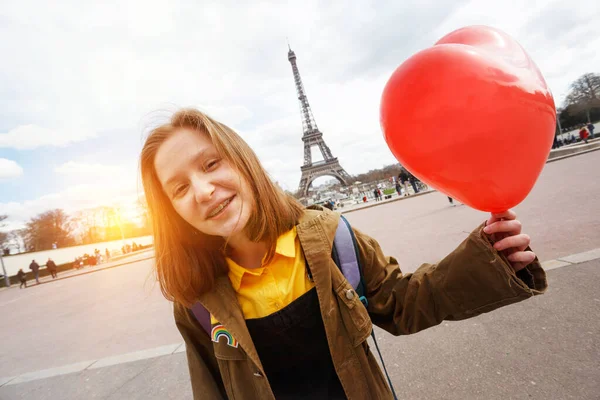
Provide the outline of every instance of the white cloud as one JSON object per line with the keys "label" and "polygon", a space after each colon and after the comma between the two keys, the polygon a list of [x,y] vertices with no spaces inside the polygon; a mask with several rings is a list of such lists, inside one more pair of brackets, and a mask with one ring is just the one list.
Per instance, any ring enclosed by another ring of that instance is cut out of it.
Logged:
{"label": "white cloud", "polygon": [[70,128],[62,129],[50,129],[31,124],[19,126],[6,133],[0,133],[0,147],[13,148],[21,150],[32,149],[45,146],[63,147],[69,144],[86,140],[90,138],[95,137],[95,133],[87,130]]}
{"label": "white cloud", "polygon": [[203,105],[195,107],[213,118],[222,121],[226,121],[231,127],[235,127],[251,118],[253,114],[247,107],[239,105],[225,106]]}
{"label": "white cloud", "polygon": [[23,175],[23,171],[22,167],[15,162],[15,161],[3,158],[0,158],[0,179],[8,179],[17,177]]}
{"label": "white cloud", "polygon": [[23,227],[24,223],[32,217],[47,210],[58,208],[65,210],[68,214],[73,215],[82,210],[105,206],[109,207],[113,206],[128,207],[135,203],[143,193],[136,162],[131,162],[118,165],[108,165],[97,163],[92,164],[70,161],[58,166],[53,170],[60,175],[62,181],[67,183],[66,188],[31,199],[25,201],[0,203],[0,215],[9,215],[8,221],[12,229]]}
{"label": "white cloud", "polygon": [[8,221],[12,229],[22,228],[27,220],[40,213],[51,209],[60,208],[72,215],[81,210],[104,206],[127,206],[136,202],[141,192],[137,188],[136,183],[126,179],[115,178],[112,182],[99,182],[74,185],[61,192],[47,194],[36,199],[19,202],[0,203],[0,215],[4,214],[9,216]]}
{"label": "white cloud", "polygon": [[[195,105],[237,130],[251,144],[272,176],[288,189],[297,187],[303,158],[302,129],[285,37],[290,39],[316,121],[334,155],[349,173],[354,174],[395,162],[381,135],[379,124],[379,104],[382,87],[395,68],[414,53],[429,46],[454,29],[470,24],[487,24],[502,29],[517,39],[536,61],[560,105],[571,82],[585,72],[596,71],[600,61],[600,35],[596,34],[600,11],[595,0],[529,2],[517,1],[380,1],[376,2],[316,1],[266,3],[225,1],[201,4],[175,0],[168,3],[124,1],[117,5],[72,1],[53,4],[31,0],[5,0],[1,12],[0,36],[12,39],[0,41],[0,54],[11,63],[0,63],[0,119],[4,130],[30,125],[33,131],[47,132],[25,139],[0,133],[0,147],[28,148],[87,139],[89,130],[67,134],[60,129],[66,121],[73,126],[92,126],[99,136],[115,130],[138,136],[149,114]],[[442,122],[430,128],[432,133],[444,130]]]}
{"label": "white cloud", "polygon": [[93,177],[102,177],[111,178],[123,172],[123,166],[105,165],[97,163],[95,164],[80,163],[78,162],[70,161],[54,168],[55,172],[61,174],[65,175],[82,177],[87,179]]}

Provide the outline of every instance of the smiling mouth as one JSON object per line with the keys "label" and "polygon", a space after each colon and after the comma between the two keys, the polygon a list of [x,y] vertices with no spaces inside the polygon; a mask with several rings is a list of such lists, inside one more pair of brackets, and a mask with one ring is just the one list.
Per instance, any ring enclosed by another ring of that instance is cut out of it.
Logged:
{"label": "smiling mouth", "polygon": [[221,214],[225,209],[231,202],[235,196],[226,200],[220,204],[209,213],[207,217],[208,219],[213,218]]}

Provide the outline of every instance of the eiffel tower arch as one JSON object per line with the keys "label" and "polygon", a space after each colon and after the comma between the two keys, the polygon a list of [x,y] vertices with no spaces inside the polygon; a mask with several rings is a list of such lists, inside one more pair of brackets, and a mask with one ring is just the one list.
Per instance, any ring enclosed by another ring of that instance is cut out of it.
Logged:
{"label": "eiffel tower arch", "polygon": [[[323,139],[323,135],[317,126],[309,104],[296,62],[296,55],[289,47],[288,59],[291,64],[302,118],[303,132],[302,140],[304,143],[304,162],[301,168],[301,177],[298,189],[298,193],[303,196],[308,195],[308,190],[313,181],[322,176],[331,176],[335,178],[344,186],[351,184],[351,177],[340,164],[337,158],[333,156],[331,151]],[[324,160],[316,162],[312,162],[312,148],[317,146]]]}

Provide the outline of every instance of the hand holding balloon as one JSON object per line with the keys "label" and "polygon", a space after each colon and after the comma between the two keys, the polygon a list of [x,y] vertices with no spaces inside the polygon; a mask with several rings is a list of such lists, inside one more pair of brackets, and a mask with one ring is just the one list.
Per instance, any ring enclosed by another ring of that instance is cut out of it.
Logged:
{"label": "hand holding balloon", "polygon": [[526,251],[531,242],[530,237],[526,234],[522,233],[522,224],[517,218],[515,211],[510,210],[502,213],[492,213],[490,218],[486,221],[486,227],[483,229],[485,233],[491,236],[495,249],[500,252],[504,252],[510,262],[513,269],[516,272],[524,268],[535,260],[536,256],[532,251]]}

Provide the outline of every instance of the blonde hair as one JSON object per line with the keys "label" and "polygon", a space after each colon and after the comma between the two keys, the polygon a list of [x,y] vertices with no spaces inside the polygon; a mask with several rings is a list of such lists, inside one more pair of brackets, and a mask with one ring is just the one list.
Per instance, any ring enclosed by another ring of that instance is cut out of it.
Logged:
{"label": "blonde hair", "polygon": [[272,182],[255,154],[245,141],[229,127],[218,122],[196,109],[182,109],[174,114],[169,122],[152,130],[145,142],[140,157],[141,176],[153,228],[155,252],[155,270],[163,295],[169,300],[178,302],[189,307],[197,301],[199,295],[211,290],[218,275],[226,272],[227,268],[223,250],[225,245],[223,238],[207,235],[198,231],[177,214],[163,189],[156,172],[154,162],[157,151],[163,142],[179,129],[186,128],[208,136],[221,157],[227,161],[250,186],[255,205],[244,231],[251,241],[268,243],[267,261],[271,260],[274,254],[278,237],[293,228],[298,222],[304,211],[303,206],[292,197],[286,194]]}

